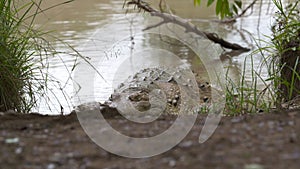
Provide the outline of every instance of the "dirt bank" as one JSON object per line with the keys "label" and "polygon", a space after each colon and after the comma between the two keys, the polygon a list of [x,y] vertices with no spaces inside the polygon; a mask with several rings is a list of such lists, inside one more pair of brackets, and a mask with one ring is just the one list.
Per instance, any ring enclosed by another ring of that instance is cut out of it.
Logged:
{"label": "dirt bank", "polygon": [[[198,144],[198,137],[206,116],[200,114],[196,124],[188,135],[179,145],[165,153],[154,157],[141,159],[130,159],[117,156],[107,152],[92,142],[82,129],[74,113],[67,116],[45,116],[33,114],[2,114],[0,117],[0,142],[2,146],[0,148],[0,169],[7,169],[100,169],[104,168],[109,169],[136,169],[141,168],[146,169],[150,168],[207,169],[219,168],[222,169],[248,169],[252,168],[259,169],[298,169],[300,165],[300,112],[294,111],[294,112],[262,114],[258,115],[247,115],[236,117],[224,117],[216,131],[210,139],[203,144]],[[142,125],[134,130],[132,130],[132,123],[126,123],[126,120],[119,117],[111,117],[109,120],[114,127],[122,129],[126,132],[138,136],[142,136],[154,129]],[[174,116],[166,116],[154,122],[159,127],[164,128],[172,123]]]}

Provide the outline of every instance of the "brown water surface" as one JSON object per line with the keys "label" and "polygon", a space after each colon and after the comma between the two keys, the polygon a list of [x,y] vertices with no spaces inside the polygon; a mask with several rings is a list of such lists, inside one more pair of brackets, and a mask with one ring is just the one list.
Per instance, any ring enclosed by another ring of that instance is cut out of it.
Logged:
{"label": "brown water surface", "polygon": [[[225,55],[220,56],[219,49],[211,48],[211,53],[207,56],[203,55],[198,57],[188,46],[177,40],[171,37],[162,38],[157,34],[151,34],[143,32],[142,29],[150,25],[156,24],[159,20],[143,12],[138,13],[131,10],[127,11],[123,7],[123,0],[76,0],[74,2],[56,7],[46,11],[37,17],[37,26],[44,30],[51,30],[55,36],[67,42],[82,54],[99,72],[104,79],[95,73],[95,71],[81,59],[76,60],[79,64],[77,68],[73,71],[72,76],[76,81],[74,84],[69,80],[65,88],[67,95],[73,102],[62,101],[61,103],[67,113],[72,109],[72,105],[93,101],[105,101],[113,91],[113,87],[115,87],[130,75],[143,68],[158,65],[164,65],[172,66],[173,62],[177,64],[173,57],[167,57],[173,55],[177,57],[183,66],[189,66],[193,71],[197,72],[204,81],[209,81],[209,77],[206,71],[207,66],[215,66],[213,61],[221,61],[223,67],[216,67],[217,70],[223,71],[224,67],[229,68],[228,74],[233,81],[237,81],[241,78],[245,57],[250,53],[245,53],[236,57],[229,57]],[[270,35],[270,28],[272,24],[271,14],[274,10],[274,7],[270,6],[269,1],[262,1],[254,6],[253,13],[251,16],[239,19],[236,23],[230,24],[222,24],[211,21],[216,19],[213,8],[197,7],[193,6],[193,1],[171,0],[167,0],[168,8],[175,14],[190,20],[199,27],[199,29],[216,33],[228,40],[253,49],[255,45],[254,39],[264,38],[264,35]],[[70,76],[70,72],[73,66],[75,60],[74,56],[61,54],[60,57],[50,58],[50,73],[64,84]],[[50,112],[42,102],[39,112],[56,114],[60,111],[59,104],[54,103],[56,111]],[[60,51],[71,52],[68,48],[60,42],[50,39]],[[62,2],[60,0],[43,1],[42,9]],[[262,57],[258,56],[254,56],[253,67],[258,67],[262,61]],[[202,57],[210,57],[212,62],[203,64]],[[59,98],[65,98],[54,86],[53,90]],[[159,0],[149,3],[156,8]],[[78,89],[78,83],[82,89],[74,96],[75,90]],[[266,70],[262,69],[262,77],[267,77]],[[246,75],[250,75],[250,67],[246,67]],[[247,7],[251,0],[243,1]],[[251,65],[251,61],[248,59],[245,65]],[[250,81],[252,77],[248,76],[245,78]],[[120,66],[123,70],[120,74]],[[141,58],[137,57],[139,54]]]}

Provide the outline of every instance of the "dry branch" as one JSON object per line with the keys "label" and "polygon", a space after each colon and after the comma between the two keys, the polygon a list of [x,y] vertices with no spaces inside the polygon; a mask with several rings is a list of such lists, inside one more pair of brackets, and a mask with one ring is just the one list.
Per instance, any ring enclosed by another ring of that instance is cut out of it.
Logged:
{"label": "dry branch", "polygon": [[164,24],[171,23],[178,25],[184,28],[186,33],[194,33],[200,36],[208,39],[215,43],[219,44],[220,45],[225,48],[234,50],[249,51],[251,50],[248,48],[243,47],[235,43],[232,43],[225,40],[219,37],[216,33],[212,33],[199,30],[196,26],[186,20],[179,17],[178,16],[160,12],[157,10],[151,7],[145,2],[141,0],[132,0],[128,2],[127,1],[127,5],[134,5],[138,8],[150,13],[152,17],[153,16],[159,17],[163,19],[162,21],[154,25],[148,27],[143,30],[146,30],[151,29],[159,26]]}

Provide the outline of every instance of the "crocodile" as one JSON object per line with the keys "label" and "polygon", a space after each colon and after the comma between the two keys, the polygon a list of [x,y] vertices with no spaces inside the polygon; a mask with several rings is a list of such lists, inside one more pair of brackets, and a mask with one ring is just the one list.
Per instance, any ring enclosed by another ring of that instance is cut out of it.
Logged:
{"label": "crocodile", "polygon": [[156,114],[178,114],[183,104],[185,100],[181,92],[184,90],[188,91],[185,95],[193,95],[199,91],[200,93],[197,103],[209,102],[209,98],[206,93],[204,97],[202,93],[209,92],[209,83],[200,83],[192,80],[196,76],[189,69],[183,68],[169,69],[171,68],[148,68],[142,70],[131,76],[117,87],[106,102],[100,104],[101,113],[108,117],[116,115],[123,112],[135,114],[147,115]]}

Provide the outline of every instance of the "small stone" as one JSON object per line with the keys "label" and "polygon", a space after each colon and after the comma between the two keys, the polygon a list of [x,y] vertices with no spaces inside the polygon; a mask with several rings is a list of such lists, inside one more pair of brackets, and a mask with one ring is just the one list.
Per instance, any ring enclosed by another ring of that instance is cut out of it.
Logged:
{"label": "small stone", "polygon": [[231,129],[230,132],[234,134],[238,133],[237,132],[237,129]]}
{"label": "small stone", "polygon": [[15,153],[17,154],[21,154],[23,150],[22,147],[19,147],[15,149]]}
{"label": "small stone", "polygon": [[171,104],[172,103],[172,99],[168,99],[167,102]]}
{"label": "small stone", "polygon": [[277,127],[277,131],[283,131],[283,128],[279,126]]}
{"label": "small stone", "polygon": [[189,147],[193,145],[193,142],[191,141],[186,141],[182,143],[179,145],[179,146],[183,148],[185,148]]}
{"label": "small stone", "polygon": [[282,154],[281,157],[282,159],[287,160],[295,160],[300,159],[300,152],[293,152],[295,153]]}
{"label": "small stone", "polygon": [[8,144],[14,144],[19,142],[19,138],[15,137],[17,138],[9,138],[5,140],[5,143]]}
{"label": "small stone", "polygon": [[244,166],[244,169],[264,169],[264,167],[262,165],[258,164],[248,164]]}
{"label": "small stone", "polygon": [[290,136],[289,140],[291,144],[292,143],[295,143],[297,140],[297,134],[295,133],[291,133]]}
{"label": "small stone", "polygon": [[172,160],[169,161],[169,166],[171,167],[175,167],[176,165],[176,161],[172,159]]}
{"label": "small stone", "polygon": [[273,121],[268,121],[267,124],[270,129],[273,129],[275,124]]}
{"label": "small stone", "polygon": [[159,88],[158,93],[160,96],[162,93],[162,92]]}
{"label": "small stone", "polygon": [[177,100],[179,99],[179,95],[176,94],[175,97],[176,101]]}
{"label": "small stone", "polygon": [[232,123],[237,123],[241,122],[243,118],[239,117],[233,117],[231,120]]}
{"label": "small stone", "polygon": [[174,99],[172,102],[172,103],[175,107],[177,104],[177,100]]}
{"label": "small stone", "polygon": [[263,126],[264,128],[265,123],[264,122],[260,122],[258,125],[258,127],[262,128]]}
{"label": "small stone", "polygon": [[294,121],[288,121],[288,125],[291,126],[295,125],[294,124]]}
{"label": "small stone", "polygon": [[230,137],[230,140],[232,144],[237,144],[238,143],[238,139],[234,137]]}
{"label": "small stone", "polygon": [[47,165],[47,169],[55,169],[56,167],[54,163],[51,163]]}
{"label": "small stone", "polygon": [[50,156],[49,160],[52,162],[57,162],[57,163],[63,160],[64,156],[64,155],[58,152],[56,152],[51,156]]}

